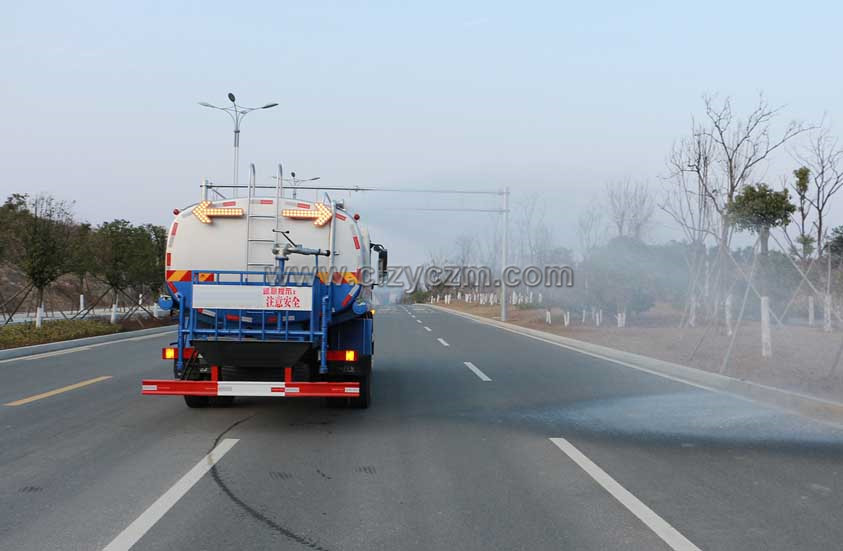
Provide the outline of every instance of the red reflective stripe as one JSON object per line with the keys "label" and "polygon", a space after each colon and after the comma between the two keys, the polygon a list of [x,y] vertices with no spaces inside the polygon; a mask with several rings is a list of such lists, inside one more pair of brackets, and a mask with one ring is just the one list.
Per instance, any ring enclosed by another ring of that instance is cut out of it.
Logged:
{"label": "red reflective stripe", "polygon": [[236,205],[236,201],[226,201],[222,203],[222,206],[225,207],[235,206]]}
{"label": "red reflective stripe", "polygon": [[310,209],[310,204],[306,203],[298,203],[297,206],[298,208],[303,209]]}
{"label": "red reflective stripe", "polygon": [[143,380],[142,385],[148,387],[156,386],[156,390],[142,390],[142,394],[173,395],[186,395],[217,396],[218,383],[210,381],[165,380]]}
{"label": "red reflective stripe", "polygon": [[178,222],[174,222],[171,229],[171,236],[175,236],[176,235],[179,223]]}
{"label": "red reflective stripe", "polygon": [[273,204],[274,201],[271,199],[261,199],[259,203],[260,204],[265,204],[269,205]]}
{"label": "red reflective stripe", "polygon": [[170,290],[175,294],[178,292],[175,286],[172,282],[168,281],[167,280],[167,285]]}
{"label": "red reflective stripe", "polygon": [[336,218],[342,221],[344,221],[347,219],[344,215],[337,213],[336,216]]}
{"label": "red reflective stripe", "polygon": [[[359,383],[353,382],[290,382],[280,386],[269,386],[270,393],[290,398],[297,397],[358,397],[360,393]],[[217,396],[219,385],[227,382],[176,380],[142,380],[142,395],[184,395]],[[229,395],[238,395],[229,393]]]}
{"label": "red reflective stripe", "polygon": [[230,314],[226,314],[225,317],[226,320],[231,321],[239,321],[239,317],[236,315]]}
{"label": "red reflective stripe", "polygon": [[360,244],[359,240],[357,236],[353,236],[353,240],[354,242],[355,248],[359,250],[360,248]]}
{"label": "red reflective stripe", "polygon": [[169,253],[166,253],[166,266],[168,266],[168,268],[171,264],[171,253],[167,252]]}
{"label": "red reflective stripe", "polygon": [[342,306],[345,307],[350,301],[352,297],[351,294],[348,294],[344,299],[342,303]]}

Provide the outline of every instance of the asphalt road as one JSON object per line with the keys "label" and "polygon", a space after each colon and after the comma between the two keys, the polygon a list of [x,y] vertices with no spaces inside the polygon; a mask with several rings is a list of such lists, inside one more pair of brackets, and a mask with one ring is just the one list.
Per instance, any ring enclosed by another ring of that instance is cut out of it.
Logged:
{"label": "asphalt road", "polygon": [[[383,309],[376,316],[376,352],[373,406],[368,410],[328,409],[319,400],[241,399],[232,408],[190,410],[179,397],[140,396],[140,379],[169,377],[171,365],[157,358],[171,336],[152,336],[1,362],[0,405],[0,419],[0,550],[115,549],[133,540],[135,550],[274,549],[363,550],[711,549],[740,550],[841,549],[843,539],[843,430],[733,397],[699,389],[425,307],[415,306]],[[87,384],[44,396],[46,392],[80,383]]]}

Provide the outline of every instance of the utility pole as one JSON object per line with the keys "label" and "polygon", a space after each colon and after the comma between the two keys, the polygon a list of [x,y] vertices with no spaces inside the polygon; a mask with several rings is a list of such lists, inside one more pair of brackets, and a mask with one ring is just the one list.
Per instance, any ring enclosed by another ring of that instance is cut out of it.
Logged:
{"label": "utility pole", "polygon": [[503,191],[503,223],[501,255],[501,278],[500,315],[501,321],[508,321],[508,316],[506,275],[506,271],[508,259],[508,237],[509,215],[509,187],[505,187]]}

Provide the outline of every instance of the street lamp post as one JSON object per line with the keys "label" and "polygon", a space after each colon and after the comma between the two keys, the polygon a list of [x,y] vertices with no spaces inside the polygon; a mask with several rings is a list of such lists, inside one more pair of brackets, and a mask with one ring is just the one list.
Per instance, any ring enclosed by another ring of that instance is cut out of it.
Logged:
{"label": "street lamp post", "polygon": [[[316,177],[307,179],[296,179],[296,172],[291,172],[291,180],[290,180],[293,185],[293,193],[292,197],[295,199],[297,196],[297,186],[302,183],[316,181],[320,179],[320,177]],[[318,189],[317,191],[317,197],[318,195]]]}
{"label": "street lamp post", "polygon": [[[321,179],[321,177],[315,177],[307,179],[298,179],[295,172],[291,172],[291,178],[283,178],[282,182],[290,182],[292,185],[292,197],[293,199],[297,198],[297,191],[299,184],[316,181]],[[318,195],[319,188],[307,187],[302,189],[316,189]],[[272,178],[277,180],[279,176],[273,176]],[[345,187],[340,189],[346,189]]]}
{"label": "street lamp post", "polygon": [[244,117],[249,113],[256,110],[267,109],[277,106],[277,103],[271,103],[258,107],[244,107],[236,104],[236,99],[233,93],[228,93],[228,98],[232,105],[231,107],[219,107],[206,102],[199,102],[199,106],[215,109],[226,112],[232,119],[234,123],[234,158],[233,183],[235,196],[237,193],[238,186],[239,150],[239,146],[240,124]]}

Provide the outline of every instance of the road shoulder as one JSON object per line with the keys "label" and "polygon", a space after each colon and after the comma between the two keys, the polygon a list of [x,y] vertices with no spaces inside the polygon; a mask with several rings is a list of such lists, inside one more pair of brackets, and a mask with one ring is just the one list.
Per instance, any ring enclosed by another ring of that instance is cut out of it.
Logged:
{"label": "road shoulder", "polygon": [[38,354],[69,349],[107,342],[112,342],[151,335],[163,334],[176,331],[177,325],[166,326],[116,333],[55,342],[0,350],[0,361],[15,359]]}
{"label": "road shoulder", "polygon": [[430,304],[424,304],[430,308],[569,349],[587,355],[711,391],[724,392],[800,414],[813,419],[838,426],[843,426],[843,403],[832,401],[701,370],[682,365],[583,341],[549,333]]}

